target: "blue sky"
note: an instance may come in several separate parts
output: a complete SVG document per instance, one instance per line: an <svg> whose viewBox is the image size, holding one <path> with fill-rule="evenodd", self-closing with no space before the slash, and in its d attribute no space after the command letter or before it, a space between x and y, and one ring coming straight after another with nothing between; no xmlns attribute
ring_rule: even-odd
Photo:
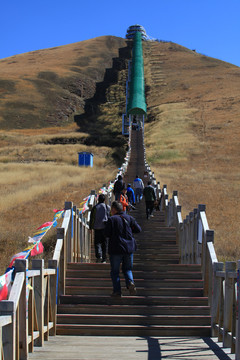
<svg viewBox="0 0 240 360"><path fill-rule="evenodd" d="M64 45L85 40L104 35L110 35L125 37L127 26L135 24L140 24L144 26L149 36L158 39L172 41L203 54L229 62L240 67L240 32L239 28L240 0L145 0L100 1L96 0L43 0L39 1L29 0L2 0L0 7L0 59L21 53L52 47Z"/></svg>

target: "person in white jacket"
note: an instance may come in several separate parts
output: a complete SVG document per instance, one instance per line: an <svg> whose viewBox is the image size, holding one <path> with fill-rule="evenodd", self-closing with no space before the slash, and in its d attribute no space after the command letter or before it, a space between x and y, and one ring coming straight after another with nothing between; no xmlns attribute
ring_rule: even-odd
<svg viewBox="0 0 240 360"><path fill-rule="evenodd" d="M138 203L141 199L142 200L144 185L143 180L142 182L142 178L141 180L137 174L136 177L133 182L133 187L135 191L136 202Z"/></svg>

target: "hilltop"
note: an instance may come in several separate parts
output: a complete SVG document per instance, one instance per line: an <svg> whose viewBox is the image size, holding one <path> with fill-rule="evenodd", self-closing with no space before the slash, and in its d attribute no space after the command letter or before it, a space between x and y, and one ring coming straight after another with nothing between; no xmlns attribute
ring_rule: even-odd
<svg viewBox="0 0 240 360"><path fill-rule="evenodd" d="M5 249L3 244L11 239L7 256L12 255L14 247L19 250L27 237L41 223L51 218L51 209L63 206L65 200L72 200L78 205L92 188L99 188L103 182L114 178L118 164L122 161L126 148L127 139L121 135L121 115L125 110L125 86L130 49L124 39L106 36L60 47L36 51L0 60L0 158L0 170L5 176L1 179L2 189L0 194L2 206L0 249ZM148 116L145 127L145 141L148 160L161 184L167 184L169 193L179 189L179 199L185 215L200 203L206 204L209 226L215 230L216 249L221 260L240 258L238 242L239 232L238 213L240 209L239 201L240 177L239 173L240 97L239 81L240 69L233 65L196 52L171 42L143 42L146 94ZM94 152L94 168L88 172L77 167L77 151L89 151ZM52 171L52 187L35 190L36 182L40 186ZM26 192L30 187L33 193L26 199ZM21 234L15 232L20 223L22 230Z"/></svg>

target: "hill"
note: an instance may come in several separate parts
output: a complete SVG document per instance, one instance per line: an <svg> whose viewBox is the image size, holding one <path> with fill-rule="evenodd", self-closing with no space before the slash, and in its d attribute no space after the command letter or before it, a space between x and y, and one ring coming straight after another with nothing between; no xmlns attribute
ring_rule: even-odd
<svg viewBox="0 0 240 360"><path fill-rule="evenodd" d="M121 137L121 115L125 108L125 84L127 73L127 63L130 53L125 40L109 36L90 40L65 46L28 53L0 60L0 135L1 209L2 215L0 221L1 234L0 243L1 257L9 258L15 250L21 250L26 240L41 223L52 218L52 208L62 208L65 200L73 201L78 205L91 189L100 187L102 183L113 178L126 150L126 138ZM206 56L171 42L144 42L145 79L148 115L145 127L145 139L148 160L155 172L157 179L168 185L168 191L179 190L179 198L185 215L200 203L206 203L209 226L215 230L215 243L220 260L240 258L238 242L239 226L238 222L240 177L239 172L239 145L240 125L239 121L240 99L239 81L240 69L233 65ZM90 151L94 153L94 169L77 168L77 151ZM48 251L49 247L47 242L45 246Z"/></svg>
<svg viewBox="0 0 240 360"><path fill-rule="evenodd" d="M239 86L240 68L231 64L197 53L174 43L156 42L145 44L145 72L147 92L148 114L148 122L145 128L145 135L148 159L155 171L157 178L161 180L162 185L167 183L170 193L174 190L179 190L179 197L185 215L199 204L207 204L207 216L210 228L215 229L215 244L219 258L225 260L240 259L239 244L239 227L238 215L240 208L239 198L240 194L240 175L239 170L240 148L239 144L240 132L240 90Z"/></svg>

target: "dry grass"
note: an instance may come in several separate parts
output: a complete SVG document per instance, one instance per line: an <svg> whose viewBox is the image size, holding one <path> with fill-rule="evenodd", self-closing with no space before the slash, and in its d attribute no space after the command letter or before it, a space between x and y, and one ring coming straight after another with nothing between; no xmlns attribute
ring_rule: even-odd
<svg viewBox="0 0 240 360"><path fill-rule="evenodd" d="M215 229L215 246L219 260L236 260L240 258L239 239L240 227L238 217L240 210L240 174L239 167L240 149L239 145L240 131L239 115L240 109L240 96L239 83L240 69L236 66L203 56L175 44L167 43L153 43L145 47L145 71L148 90L148 118L150 122L146 124L145 135L148 159L158 179L162 184L167 184L169 194L178 189L180 202L184 216L202 203L206 205L207 216L210 228Z"/></svg>
<svg viewBox="0 0 240 360"><path fill-rule="evenodd" d="M111 156L113 151L111 148L103 147L87 146L80 144L49 145L44 143L53 138L60 137L65 139L80 138L86 135L74 132L74 126L68 128L42 129L37 131L27 130L5 132L1 130L0 137L0 209L1 213L0 224L0 249L1 259L0 274L4 271L9 262L11 256L15 253L24 249L27 245L28 236L32 236L38 226L45 222L53 219L53 208L62 209L65 201L72 201L78 206L84 197L88 195L92 189L98 190L102 185L115 177L115 164ZM78 167L78 151L91 151L94 155L94 168ZM54 230L45 237L43 242L47 253L54 237Z"/></svg>

